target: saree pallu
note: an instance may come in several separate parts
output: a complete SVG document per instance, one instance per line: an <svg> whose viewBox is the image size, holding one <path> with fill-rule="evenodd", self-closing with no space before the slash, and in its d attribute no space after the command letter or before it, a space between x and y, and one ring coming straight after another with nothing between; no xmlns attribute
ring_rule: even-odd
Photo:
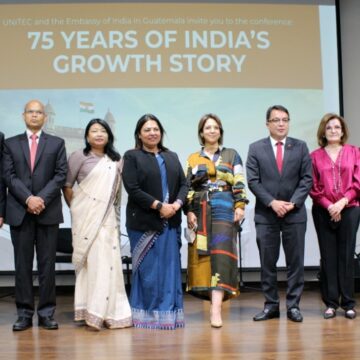
<svg viewBox="0 0 360 360"><path fill-rule="evenodd" d="M162 232L143 232L127 229L130 240L132 253L136 249L143 252L141 256L135 256L138 260L133 269L130 301L134 326L140 328L160 329L171 330L182 327L184 327L184 320L181 275L180 251L181 240L180 235L182 229L176 229L165 226Z"/></svg>
<svg viewBox="0 0 360 360"><path fill-rule="evenodd" d="M76 272L75 297L75 321L85 320L86 324L99 330L103 326L110 328L119 328L132 326L131 311L125 290L122 269L120 249L119 222L115 209L118 204L114 205L120 186L120 179L116 163L105 156L91 171L75 190L71 205L73 244L74 251L73 256L73 262Z"/></svg>
<svg viewBox="0 0 360 360"><path fill-rule="evenodd" d="M188 249L188 258L187 291L193 295L203 299L210 300L210 290L224 290L224 300L237 296L239 294L238 283L238 270L237 265L238 261L237 248L237 237L236 228L233 221L234 215L234 203L232 191L210 191L204 190L196 193L194 201L194 210L198 219L198 225L196 238L193 244L189 244Z"/></svg>

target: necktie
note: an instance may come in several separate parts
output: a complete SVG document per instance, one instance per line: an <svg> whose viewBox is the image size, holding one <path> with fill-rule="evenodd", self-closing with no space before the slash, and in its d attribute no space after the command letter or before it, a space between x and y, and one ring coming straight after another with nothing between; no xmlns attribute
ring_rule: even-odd
<svg viewBox="0 0 360 360"><path fill-rule="evenodd" d="M33 133L30 137L32 141L31 143L30 152L30 156L31 170L33 173L33 169L34 167L36 154L38 145L36 139L37 141L38 136L34 134Z"/></svg>
<svg viewBox="0 0 360 360"><path fill-rule="evenodd" d="M283 161L283 156L282 147L283 143L281 142L277 142L276 144L277 148L276 155L276 161L279 172L281 173L282 169Z"/></svg>

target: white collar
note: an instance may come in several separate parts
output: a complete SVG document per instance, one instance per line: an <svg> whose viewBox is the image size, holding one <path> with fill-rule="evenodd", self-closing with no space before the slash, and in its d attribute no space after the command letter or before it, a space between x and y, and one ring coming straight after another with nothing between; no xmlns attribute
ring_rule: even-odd
<svg viewBox="0 0 360 360"><path fill-rule="evenodd" d="M30 139L31 135L34 134L31 130L27 129L26 130L27 138ZM38 137L38 139L40 138L42 131L43 130L39 130L39 131L35 133Z"/></svg>
<svg viewBox="0 0 360 360"><path fill-rule="evenodd" d="M275 147L276 145L279 141L277 140L276 140L270 136L270 139L272 147ZM285 145L287 137L286 137L280 141L284 146Z"/></svg>

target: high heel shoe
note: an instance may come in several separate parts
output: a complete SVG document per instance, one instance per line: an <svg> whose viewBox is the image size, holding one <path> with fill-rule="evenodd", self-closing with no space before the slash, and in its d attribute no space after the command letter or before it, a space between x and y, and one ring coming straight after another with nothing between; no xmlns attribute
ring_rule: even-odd
<svg viewBox="0 0 360 360"><path fill-rule="evenodd" d="M212 309L210 309L210 321L211 327L216 328L220 328L224 325L223 324L221 316L221 311L218 316L215 316L212 311Z"/></svg>
<svg viewBox="0 0 360 360"><path fill-rule="evenodd" d="M216 328L220 328L224 325L223 324L221 320L216 322L217 321L211 320L211 327Z"/></svg>

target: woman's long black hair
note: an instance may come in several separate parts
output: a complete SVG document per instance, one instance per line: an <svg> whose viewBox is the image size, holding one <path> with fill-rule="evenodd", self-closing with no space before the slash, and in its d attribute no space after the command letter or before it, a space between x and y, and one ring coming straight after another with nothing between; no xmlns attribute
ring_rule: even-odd
<svg viewBox="0 0 360 360"><path fill-rule="evenodd" d="M155 115L151 114L144 114L138 121L134 132L135 144L135 148L137 149L141 149L143 145L141 140L139 137L142 128L147 121L151 120L156 122L160 130L161 136L160 143L159 141L158 148L163 151L169 150L163 145L163 137L165 133L165 131L160 121Z"/></svg>
<svg viewBox="0 0 360 360"><path fill-rule="evenodd" d="M86 146L83 151L84 155L88 155L91 150L91 146L88 141L87 138L91 126L95 124L99 124L100 125L106 130L108 137L108 142L105 146L104 149L105 154L113 161L119 161L121 157L120 155L115 148L113 144L114 142L114 136L110 127L107 122L101 119L97 118L90 120L86 127L84 137Z"/></svg>

